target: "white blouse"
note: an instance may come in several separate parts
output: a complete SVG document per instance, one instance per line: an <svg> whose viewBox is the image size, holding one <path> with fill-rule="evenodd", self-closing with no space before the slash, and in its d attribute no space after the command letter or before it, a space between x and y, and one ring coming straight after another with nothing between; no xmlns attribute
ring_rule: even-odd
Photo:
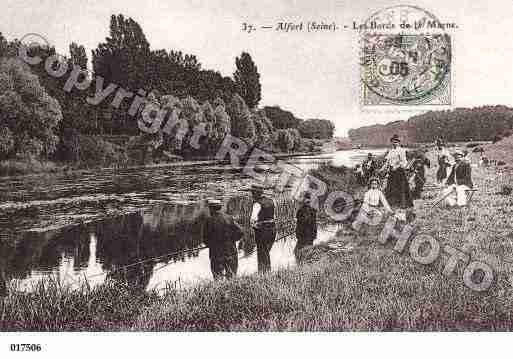
<svg viewBox="0 0 513 359"><path fill-rule="evenodd" d="M404 148L400 147L396 147L396 148L390 150L386 156L385 158L387 162L392 168L392 169L396 169L400 167L405 168L407 167L406 151Z"/></svg>
<svg viewBox="0 0 513 359"><path fill-rule="evenodd" d="M387 211L392 212L392 211L388 202L382 191L378 189L370 189L364 194L364 198L362 207L366 212L370 211L371 207L375 207L379 206L380 202Z"/></svg>

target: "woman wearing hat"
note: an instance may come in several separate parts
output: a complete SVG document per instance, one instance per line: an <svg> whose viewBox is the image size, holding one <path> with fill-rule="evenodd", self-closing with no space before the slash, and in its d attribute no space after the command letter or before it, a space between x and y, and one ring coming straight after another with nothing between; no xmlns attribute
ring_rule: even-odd
<svg viewBox="0 0 513 359"><path fill-rule="evenodd" d="M404 209L413 207L413 204L410 192L409 185L405 170L408 164L406 157L406 150L400 146L400 140L398 135L394 134L390 140L392 145L392 149L387 154L385 158L385 163L383 167L388 170L388 179L385 191L385 196L391 206Z"/></svg>
<svg viewBox="0 0 513 359"><path fill-rule="evenodd" d="M436 173L436 179L438 184L443 185L448 175L448 170L452 165L450 158L450 155L446 148L444 142L440 139L436 139L436 145L437 147L436 152L438 165L438 169Z"/></svg>

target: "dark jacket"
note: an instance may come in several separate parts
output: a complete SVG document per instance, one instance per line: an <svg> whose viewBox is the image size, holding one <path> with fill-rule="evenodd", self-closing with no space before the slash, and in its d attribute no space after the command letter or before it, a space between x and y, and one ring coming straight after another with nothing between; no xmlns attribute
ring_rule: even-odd
<svg viewBox="0 0 513 359"><path fill-rule="evenodd" d="M375 159L366 159L362 164L362 168L363 174L367 182L374 174L375 174L379 167Z"/></svg>
<svg viewBox="0 0 513 359"><path fill-rule="evenodd" d="M261 209L258 215L258 222L263 221L267 221L274 220L275 205L272 199L266 197L262 197L259 201L260 205L261 205Z"/></svg>
<svg viewBox="0 0 513 359"><path fill-rule="evenodd" d="M241 227L234 221L232 217L221 212L217 212L213 216L207 217L204 228L204 243L208 246L210 258L220 258L233 256L237 254L236 242L242 237L243 233Z"/></svg>
<svg viewBox="0 0 513 359"><path fill-rule="evenodd" d="M458 185L465 185L469 187L469 188L473 188L473 183L471 177L471 168L469 163L462 161L452 167L446 183L447 185L451 185L455 184L455 175Z"/></svg>
<svg viewBox="0 0 513 359"><path fill-rule="evenodd" d="M303 205L297 212L296 217L297 221L296 232L296 236L298 240L298 245L311 245L317 236L317 210L307 205Z"/></svg>

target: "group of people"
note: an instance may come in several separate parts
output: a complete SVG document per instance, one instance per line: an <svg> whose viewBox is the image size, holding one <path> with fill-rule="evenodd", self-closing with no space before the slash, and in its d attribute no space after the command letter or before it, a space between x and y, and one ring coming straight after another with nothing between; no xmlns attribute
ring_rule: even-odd
<svg viewBox="0 0 513 359"><path fill-rule="evenodd" d="M235 221L233 217L221 211L222 203L218 200L209 200L207 204L211 215L206 218L203 233L205 243L209 249L209 254L211 269L214 279L230 278L236 275L238 267L237 243L243 236L242 228ZM254 234L256 245L258 268L258 272L267 272L271 270L270 252L276 238L275 203L272 199L264 195L264 187L257 185L252 185L250 189L252 201L251 224ZM296 214L296 234L297 240L296 251L308 245L312 245L317 235L317 210L311 206L311 198L309 194L304 192L300 207Z"/></svg>
<svg viewBox="0 0 513 359"><path fill-rule="evenodd" d="M424 154L417 153L409 162L405 150L398 135L394 135L390 140L392 148L387 152L382 163L371 154L357 169L361 178L369 187L364 195L362 204L351 228L358 232L364 223L371 223L378 218L382 218L383 210L389 214L395 213L396 218L407 221L407 211L413 207L413 201L420 198L426 180L425 169L431 164ZM212 273L215 279L231 277L237 273L238 261L236 244L243 236L242 230L232 217L220 211L222 206L220 201L210 200L208 204L210 212L204 227L204 240L209 249ZM441 140L436 141L436 153L438 164L436 180L441 189L442 198L450 206L467 206L468 191L472 190L471 167L463 152L458 150L450 154ZM268 272L271 268L270 252L276 237L275 204L272 199L264 195L264 188L258 185L253 185L250 190L252 199L251 225L253 229L256 244L258 267L258 272ZM300 207L296 214L296 251L306 246L312 245L317 236L317 211L311 204L309 193L304 193ZM386 179L385 190L381 190L381 179Z"/></svg>
<svg viewBox="0 0 513 359"><path fill-rule="evenodd" d="M430 167L430 161L422 154L416 154L411 161L407 161L406 151L400 144L400 136L394 135L390 140L393 148L386 153L383 165L379 166L373 155L369 154L367 159L356 169L362 180L368 184L369 188L364 195L363 202L357 217L351 227L358 232L363 223L372 223L374 219L383 217L382 208L389 214L396 212L391 208L401 209L400 213L405 221L406 211L413 207L413 200L420 199L423 188L426 181L425 172L425 167ZM441 189L441 198L450 206L465 207L468 203L468 192L473 190L470 162L461 150L456 150L450 155L442 140L438 139L436 143L436 151L438 166L436 177L437 183ZM385 190L381 191L381 177L387 179Z"/></svg>

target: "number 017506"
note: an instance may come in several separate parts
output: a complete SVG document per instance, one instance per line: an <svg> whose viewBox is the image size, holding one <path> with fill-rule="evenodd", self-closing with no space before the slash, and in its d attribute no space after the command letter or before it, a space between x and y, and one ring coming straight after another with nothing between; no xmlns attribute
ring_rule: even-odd
<svg viewBox="0 0 513 359"><path fill-rule="evenodd" d="M41 344L10 344L10 351L21 352L38 352L42 350L42 348Z"/></svg>

